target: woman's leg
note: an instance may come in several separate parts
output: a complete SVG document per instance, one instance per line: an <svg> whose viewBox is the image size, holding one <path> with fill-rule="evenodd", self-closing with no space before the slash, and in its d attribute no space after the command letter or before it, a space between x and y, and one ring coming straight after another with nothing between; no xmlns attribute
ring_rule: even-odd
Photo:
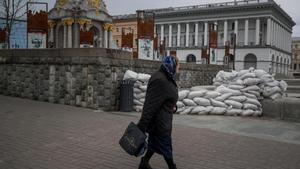
<svg viewBox="0 0 300 169"><path fill-rule="evenodd" d="M144 157L145 162L149 163L150 160L154 153L154 151L153 151L149 149L148 149Z"/></svg>
<svg viewBox="0 0 300 169"><path fill-rule="evenodd" d="M144 157L141 158L141 162L139 166L139 169L152 169L150 165L149 166L149 162L154 153L154 151L153 151L149 149L148 149Z"/></svg>
<svg viewBox="0 0 300 169"><path fill-rule="evenodd" d="M173 158L171 158L164 156L164 158L167 164L169 169L177 169L177 168L174 162Z"/></svg>

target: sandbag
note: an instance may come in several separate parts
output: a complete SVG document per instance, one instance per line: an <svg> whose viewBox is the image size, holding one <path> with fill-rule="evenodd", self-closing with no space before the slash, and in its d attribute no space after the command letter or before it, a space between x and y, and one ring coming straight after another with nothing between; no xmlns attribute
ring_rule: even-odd
<svg viewBox="0 0 300 169"><path fill-rule="evenodd" d="M205 115L208 114L207 109L206 107L201 106L197 106L193 108L190 113L191 114Z"/></svg>
<svg viewBox="0 0 300 169"><path fill-rule="evenodd" d="M215 107L225 107L226 109L227 105L223 102L217 101L213 99L209 99L211 100L211 104Z"/></svg>
<svg viewBox="0 0 300 169"><path fill-rule="evenodd" d="M135 99L134 100L134 105L141 106L143 106L143 102L142 104L139 100Z"/></svg>
<svg viewBox="0 0 300 169"><path fill-rule="evenodd" d="M280 86L280 82L279 82L276 80L274 80L274 81L266 83L267 86L271 87Z"/></svg>
<svg viewBox="0 0 300 169"><path fill-rule="evenodd" d="M241 103L247 100L247 97L245 96L231 96L233 97L229 97L228 100L231 100ZM255 98L256 98L256 97L255 96Z"/></svg>
<svg viewBox="0 0 300 169"><path fill-rule="evenodd" d="M178 101L176 104L178 108L180 108L185 107L184 103L182 101Z"/></svg>
<svg viewBox="0 0 300 169"><path fill-rule="evenodd" d="M139 100L139 99L144 98L146 97L146 93L144 92L137 94L134 93L134 97Z"/></svg>
<svg viewBox="0 0 300 169"><path fill-rule="evenodd" d="M184 107L180 108L179 107L175 113L178 114L182 113L186 108Z"/></svg>
<svg viewBox="0 0 300 169"><path fill-rule="evenodd" d="M184 99L183 102L185 105L186 106L197 106L197 105L193 100L189 99Z"/></svg>
<svg viewBox="0 0 300 169"><path fill-rule="evenodd" d="M233 90L226 87L222 85L220 86L216 89L217 92L222 93L231 93L233 95L241 95L242 93L238 90Z"/></svg>
<svg viewBox="0 0 300 169"><path fill-rule="evenodd" d="M240 90L246 87L243 85L229 85L228 88L235 90Z"/></svg>
<svg viewBox="0 0 300 169"><path fill-rule="evenodd" d="M178 100L180 100L180 101L184 99L188 96L189 92L188 90L181 90L183 91L179 91L178 96Z"/></svg>
<svg viewBox="0 0 300 169"><path fill-rule="evenodd" d="M248 91L248 93L255 95L257 98L260 97L260 92L256 91Z"/></svg>
<svg viewBox="0 0 300 169"><path fill-rule="evenodd" d="M243 109L247 110L248 109L255 110L253 111L258 110L258 107L256 105L248 103L244 103L243 105Z"/></svg>
<svg viewBox="0 0 300 169"><path fill-rule="evenodd" d="M249 86L243 89L240 90L244 92L253 91L258 91L261 89L256 85L251 85L253 86Z"/></svg>
<svg viewBox="0 0 300 169"><path fill-rule="evenodd" d="M222 94L222 95L215 98L216 101L221 101L222 102L232 96L232 93L226 93Z"/></svg>
<svg viewBox="0 0 300 169"><path fill-rule="evenodd" d="M185 107L187 108L178 114L182 114L181 115L189 114L193 108L194 107Z"/></svg>
<svg viewBox="0 0 300 169"><path fill-rule="evenodd" d="M282 98L282 97L281 93L276 93L270 96L270 98L274 100L281 98Z"/></svg>
<svg viewBox="0 0 300 169"><path fill-rule="evenodd" d="M256 110L255 112L254 110L253 116L262 116L263 112L262 114L262 110Z"/></svg>
<svg viewBox="0 0 300 169"><path fill-rule="evenodd" d="M219 92L213 91L207 91L204 97L205 98L210 99L211 98L215 98L221 95Z"/></svg>
<svg viewBox="0 0 300 169"><path fill-rule="evenodd" d="M142 85L143 85L145 84L139 81L136 81L134 84L134 88L138 88Z"/></svg>
<svg viewBox="0 0 300 169"><path fill-rule="evenodd" d="M210 113L210 114L215 115L223 115L225 113L227 109L223 107L214 107Z"/></svg>
<svg viewBox="0 0 300 169"><path fill-rule="evenodd" d="M248 73L250 73L250 71L248 70L242 70L238 72L237 75L238 77L242 77L244 75Z"/></svg>
<svg viewBox="0 0 300 169"><path fill-rule="evenodd" d="M256 77L261 78L263 75L268 74L266 71L259 69L258 69L254 70L254 72Z"/></svg>
<svg viewBox="0 0 300 169"><path fill-rule="evenodd" d="M195 98L192 100L196 103L198 104L196 105L203 106L210 106L211 104L210 100L203 98Z"/></svg>
<svg viewBox="0 0 300 169"><path fill-rule="evenodd" d="M242 80L249 78L255 78L255 73L247 73L243 75L239 78Z"/></svg>
<svg viewBox="0 0 300 169"><path fill-rule="evenodd" d="M261 82L261 79L257 78L247 78L244 80L244 84L248 86L256 85Z"/></svg>
<svg viewBox="0 0 300 169"><path fill-rule="evenodd" d="M256 99L257 99L257 96L253 94L245 92L242 94L249 98Z"/></svg>
<svg viewBox="0 0 300 169"><path fill-rule="evenodd" d="M241 109L243 106L243 104L233 100L225 100L224 103L226 103L228 105L233 107L234 108Z"/></svg>
<svg viewBox="0 0 300 169"><path fill-rule="evenodd" d="M242 109L227 109L225 113L225 115L232 116L234 116L241 115L243 111Z"/></svg>
<svg viewBox="0 0 300 169"><path fill-rule="evenodd" d="M138 74L137 73L130 70L127 70L124 75L123 80L132 80L136 81L138 77Z"/></svg>
<svg viewBox="0 0 300 169"><path fill-rule="evenodd" d="M143 108L143 106L134 106L134 110L137 112L142 112Z"/></svg>
<svg viewBox="0 0 300 169"><path fill-rule="evenodd" d="M246 98L248 99L244 102L247 103L253 104L259 107L261 107L261 103L256 99Z"/></svg>
<svg viewBox="0 0 300 169"><path fill-rule="evenodd" d="M199 90L201 91L191 91L188 95L187 97L190 99L194 99L196 97L203 97L206 93L208 91L204 90Z"/></svg>
<svg viewBox="0 0 300 169"><path fill-rule="evenodd" d="M147 88L147 85L140 85L139 88L144 92L146 92Z"/></svg>
<svg viewBox="0 0 300 169"><path fill-rule="evenodd" d="M250 109L246 110L243 110L241 115L244 116L252 116L254 113L254 111Z"/></svg>
<svg viewBox="0 0 300 169"><path fill-rule="evenodd" d="M236 80L231 82L230 81L229 85L237 85L244 86L244 84L243 80L239 79Z"/></svg>
<svg viewBox="0 0 300 169"><path fill-rule="evenodd" d="M283 92L284 90L284 93L287 89L288 85L285 81L281 80L280 83L280 85L279 85Z"/></svg>
<svg viewBox="0 0 300 169"><path fill-rule="evenodd" d="M270 96L276 93L280 93L281 91L280 87L276 86L274 87L268 87L264 88L263 92L263 96L267 97L271 97Z"/></svg>
<svg viewBox="0 0 300 169"><path fill-rule="evenodd" d="M144 104L145 100L145 98L141 98L139 101Z"/></svg>
<svg viewBox="0 0 300 169"><path fill-rule="evenodd" d="M136 95L144 92L142 90L138 88L134 88L134 94L136 94Z"/></svg>
<svg viewBox="0 0 300 169"><path fill-rule="evenodd" d="M137 79L143 82L148 82L151 77L149 74L146 74L140 73L137 75Z"/></svg>

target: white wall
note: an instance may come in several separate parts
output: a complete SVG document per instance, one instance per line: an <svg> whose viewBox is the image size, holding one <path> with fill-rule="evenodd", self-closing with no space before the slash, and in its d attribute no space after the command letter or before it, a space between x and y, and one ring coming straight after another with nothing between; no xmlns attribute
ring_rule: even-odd
<svg viewBox="0 0 300 169"><path fill-rule="evenodd" d="M177 50L177 56L181 63L182 62L186 62L187 58L188 55L191 54L195 55L196 59L196 62L201 62L201 51L200 49L198 50Z"/></svg>

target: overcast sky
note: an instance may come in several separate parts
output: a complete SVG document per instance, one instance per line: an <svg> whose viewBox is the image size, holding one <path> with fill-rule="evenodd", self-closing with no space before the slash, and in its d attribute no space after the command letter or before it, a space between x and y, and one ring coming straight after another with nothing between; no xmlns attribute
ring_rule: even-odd
<svg viewBox="0 0 300 169"><path fill-rule="evenodd" d="M112 15L116 15L134 13L138 9L148 9L157 8L174 7L181 6L194 5L210 3L225 2L232 1L234 0L105 0L108 9L110 14ZM296 23L298 25L293 28L293 36L297 36L300 37L300 14L299 10L300 2L299 0L275 0L293 19ZM55 0L49 0L50 4L49 5L50 9L54 6Z"/></svg>

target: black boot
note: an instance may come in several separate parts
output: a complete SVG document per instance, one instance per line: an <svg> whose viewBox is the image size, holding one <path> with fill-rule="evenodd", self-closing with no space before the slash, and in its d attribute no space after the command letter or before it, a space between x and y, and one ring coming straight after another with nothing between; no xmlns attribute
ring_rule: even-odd
<svg viewBox="0 0 300 169"><path fill-rule="evenodd" d="M141 162L139 166L139 169L151 169L153 168L149 165L149 161L147 159L146 161L144 157L142 157L141 160Z"/></svg>

